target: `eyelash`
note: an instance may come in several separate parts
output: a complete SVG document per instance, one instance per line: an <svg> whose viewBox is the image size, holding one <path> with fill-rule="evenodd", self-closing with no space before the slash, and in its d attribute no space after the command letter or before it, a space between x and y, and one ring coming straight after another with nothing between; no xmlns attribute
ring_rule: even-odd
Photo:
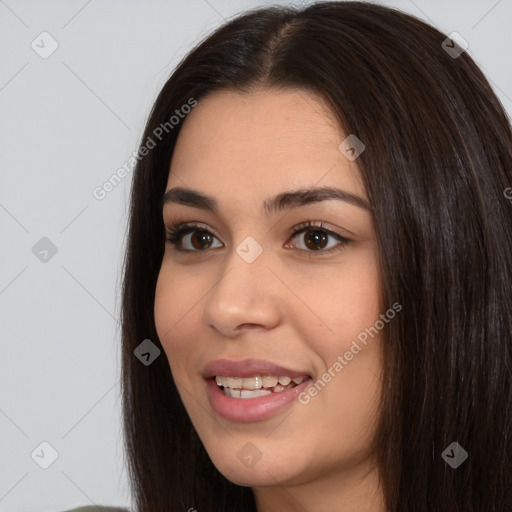
<svg viewBox="0 0 512 512"><path fill-rule="evenodd" d="M166 226L166 242L174 246L175 250L182 253L204 253L212 249L199 250L183 249L178 247L184 235L197 231L201 231L211 235L217 238L215 235L198 223L192 222L177 225L173 224L169 227ZM314 256L320 256L332 253L345 247L345 246L352 241L324 227L323 223L315 224L309 220L296 226L290 230L290 237L294 238L301 233L306 232L312 228L318 228L314 231L321 231L339 240L339 244L329 249L321 249L317 251L311 251L300 249L301 251L310 253Z"/></svg>

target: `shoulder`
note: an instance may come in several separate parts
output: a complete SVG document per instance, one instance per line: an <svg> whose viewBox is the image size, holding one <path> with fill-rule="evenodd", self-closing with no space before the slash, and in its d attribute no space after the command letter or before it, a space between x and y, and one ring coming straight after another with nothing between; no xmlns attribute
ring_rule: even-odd
<svg viewBox="0 0 512 512"><path fill-rule="evenodd" d="M76 508L70 509L63 512L130 512L129 509L125 508L97 505L99 506L84 506Z"/></svg>

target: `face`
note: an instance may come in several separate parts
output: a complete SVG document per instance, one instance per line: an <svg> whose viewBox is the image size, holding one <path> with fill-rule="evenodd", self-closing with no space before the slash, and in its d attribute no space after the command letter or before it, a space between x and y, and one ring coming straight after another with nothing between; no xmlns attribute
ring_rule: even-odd
<svg viewBox="0 0 512 512"><path fill-rule="evenodd" d="M255 488L280 485L299 485L356 474L368 464L379 404L382 357L382 325L388 321L379 301L378 253L371 214L357 164L338 148L346 137L321 99L309 92L260 90L252 93L217 92L201 100L184 121L173 155L166 190L185 188L210 197L208 201L190 194L170 193L162 214L167 229L194 224L167 242L157 283L154 312L157 332L165 351L182 401L213 463L230 481ZM314 189L327 187L341 191L338 196L312 193ZM272 203L272 198L302 189L310 194L284 196L283 200Z"/></svg>

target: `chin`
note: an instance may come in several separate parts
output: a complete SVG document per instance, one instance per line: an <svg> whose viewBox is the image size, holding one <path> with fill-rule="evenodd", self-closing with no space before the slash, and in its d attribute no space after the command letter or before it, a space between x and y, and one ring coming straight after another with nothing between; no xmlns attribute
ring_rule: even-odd
<svg viewBox="0 0 512 512"><path fill-rule="evenodd" d="M217 469L221 472L224 477L236 485L250 487L265 487L288 483L290 478L297 475L293 474L283 473L279 468L275 468L273 465L265 464L261 461L251 468L242 467L238 464L220 465L216 465Z"/></svg>
<svg viewBox="0 0 512 512"><path fill-rule="evenodd" d="M235 450L217 445L213 451L207 450L210 457L217 470L227 479L233 483L241 486L258 487L274 486L280 484L292 484L299 483L301 477L307 470L307 464L291 456L291 452L286 449L286 455L270 448L262 448L262 453L256 448L256 444L262 447L263 443L259 441L252 442L248 440L244 443L236 443L242 445L241 449Z"/></svg>

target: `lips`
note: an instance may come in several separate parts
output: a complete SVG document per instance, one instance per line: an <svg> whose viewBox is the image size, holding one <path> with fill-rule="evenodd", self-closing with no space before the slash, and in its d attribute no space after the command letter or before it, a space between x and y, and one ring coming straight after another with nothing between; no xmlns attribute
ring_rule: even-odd
<svg viewBox="0 0 512 512"><path fill-rule="evenodd" d="M247 359L240 361L222 359L209 362L203 370L203 376L206 380L208 397L213 410L219 415L231 421L240 422L246 422L262 420L274 415L293 402L304 388L308 386L311 380L308 371L293 370L267 361L255 359Z"/></svg>
<svg viewBox="0 0 512 512"><path fill-rule="evenodd" d="M267 361L256 359L247 359L239 361L224 359L221 359L212 361L206 365L203 371L203 378L208 379L218 376L223 376L239 378L263 376L286 376L292 379L304 376L309 376L308 371L293 370Z"/></svg>

